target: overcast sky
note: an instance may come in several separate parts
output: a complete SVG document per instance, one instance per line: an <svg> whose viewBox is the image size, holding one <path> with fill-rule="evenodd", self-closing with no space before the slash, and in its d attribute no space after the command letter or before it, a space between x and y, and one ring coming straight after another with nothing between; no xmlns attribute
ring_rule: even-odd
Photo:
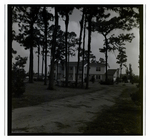
<svg viewBox="0 0 150 140"><path fill-rule="evenodd" d="M133 39L131 43L126 43L125 48L126 46L127 62L127 66L129 66L129 62L132 65L133 73L137 75L139 74L138 64L139 58L139 29L137 28L133 28L135 29L132 29L131 33L134 33L135 38ZM95 55L97 60L99 60L100 56L101 58L105 58L105 56L104 54L99 52L99 48L102 48L103 46L104 41L104 37L98 33L97 32L93 32L95 33L92 33L91 44L91 50L94 55ZM72 15L70 15L70 20L68 30L69 32L73 31L77 34L78 38L79 36L80 29L79 22L81 19L81 15L80 11L75 9ZM27 56L28 58L28 60L25 69L27 72L29 69L29 50L25 50L23 46L22 48L17 42L13 42L13 47L16 51L17 49L17 54L13 56L20 55L23 57ZM110 69L114 69L119 68L119 65L115 63L117 62L116 57L118 53L116 50L113 54L113 52L109 52L108 55L108 62L110 66ZM34 72L37 72L37 54L34 54ZM65 30L65 26L64 22L60 17L59 21L59 25L61 25L61 28L64 32ZM117 35L124 32L120 30L115 30L110 33L110 35L113 34ZM77 61L77 54L75 57L71 57L70 60L71 61ZM87 49L87 40L88 32L86 32L86 41L85 46ZM13 27L15 29L16 33L18 29L16 23ZM48 57L48 66L50 63L50 57ZM123 73L125 72L125 68L123 68ZM36 47L33 51L37 51ZM42 62L40 60L40 66ZM40 72L41 72L41 68L40 67Z"/></svg>

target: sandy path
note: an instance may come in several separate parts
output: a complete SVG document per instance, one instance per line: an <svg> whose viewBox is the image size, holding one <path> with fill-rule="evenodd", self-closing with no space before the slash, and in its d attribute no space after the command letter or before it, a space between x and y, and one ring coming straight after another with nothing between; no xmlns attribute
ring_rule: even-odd
<svg viewBox="0 0 150 140"><path fill-rule="evenodd" d="M82 131L81 127L85 127L86 126L86 122L92 121L96 116L97 112L100 112L104 105L108 106L112 106L114 103L114 98L120 96L122 89L123 91L123 87L119 88L119 87L114 88L112 87L108 87L108 88L101 91L99 91L82 95L79 95L62 99L55 100L50 102L41 104L37 106L27 107L14 109L12 112L12 133L54 133L77 134L82 133Z"/></svg>

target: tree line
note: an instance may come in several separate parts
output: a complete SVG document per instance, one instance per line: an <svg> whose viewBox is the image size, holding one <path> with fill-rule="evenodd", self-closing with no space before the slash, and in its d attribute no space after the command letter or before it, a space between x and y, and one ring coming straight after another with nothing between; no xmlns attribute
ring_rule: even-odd
<svg viewBox="0 0 150 140"><path fill-rule="evenodd" d="M38 74L39 72L39 62L40 48L42 48L41 54L43 54L42 61L45 60L45 73L44 84L47 85L47 55L49 54L51 63L48 87L48 89L54 89L54 68L55 64L61 63L65 65L65 82L66 88L68 85L69 61L69 56L75 54L75 51L77 51L77 59L78 57L77 65L76 80L75 85L78 86L79 64L82 61L82 88L83 86L83 73L85 61L87 64L86 88L90 87L89 86L89 78L90 58L94 59L96 57L91 54L91 48L92 32L97 32L103 36L104 38L103 48L100 48L100 52L105 53L105 57L106 71L105 81L107 82L108 79L107 74L108 55L108 51L113 51L118 50L119 54L117 58L118 59L117 63L120 64L120 69L122 69L123 63L126 62L125 47L125 42L131 42L134 37L134 34L129 32L134 28L140 26L140 10L141 6L135 5L126 6L92 5L58 5L54 6L42 5L23 5L25 6L17 5L9 5L8 8L10 14L11 12L11 16L9 16L11 22L9 24L11 42L9 45L12 49L12 53L16 53L15 52L12 47L12 42L13 40L17 41L20 45L29 50L30 54L29 61L29 82L32 83L33 81L33 48L36 47L38 55ZM68 32L69 18L72 13L75 8L80 11L82 15L79 22L80 28L80 32L78 38L75 32ZM59 18L63 18L65 25L65 31L61 31L61 27L59 24ZM17 23L19 31L18 35L12 28L13 23ZM126 31L118 35L112 34L112 31L119 30ZM85 48L85 40L86 32L88 35L88 42L87 51ZM112 17L111 13L115 13Z"/></svg>

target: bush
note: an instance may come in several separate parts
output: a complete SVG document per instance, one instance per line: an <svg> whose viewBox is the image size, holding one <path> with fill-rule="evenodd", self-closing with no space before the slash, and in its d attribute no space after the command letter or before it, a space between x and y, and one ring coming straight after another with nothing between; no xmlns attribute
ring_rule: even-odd
<svg viewBox="0 0 150 140"><path fill-rule="evenodd" d="M93 84L95 82L95 78L94 75L93 75L90 80Z"/></svg>
<svg viewBox="0 0 150 140"><path fill-rule="evenodd" d="M128 79L127 76L123 76L122 79L123 82L128 83Z"/></svg>
<svg viewBox="0 0 150 140"><path fill-rule="evenodd" d="M24 68L24 63L25 65L27 58L25 58L27 57L23 58L19 56L17 56L16 59L17 60L15 64L13 64L12 71L12 94L16 97L18 97L22 95L25 91L25 86L24 82L26 75Z"/></svg>
<svg viewBox="0 0 150 140"><path fill-rule="evenodd" d="M113 85L114 84L113 80L107 79L107 83L106 81L100 81L100 84L105 85Z"/></svg>
<svg viewBox="0 0 150 140"><path fill-rule="evenodd" d="M130 95L131 98L133 102L137 105L141 105L142 101L142 95L138 89L137 91L131 94Z"/></svg>
<svg viewBox="0 0 150 140"><path fill-rule="evenodd" d="M25 80L25 71L18 69L16 69L12 71L12 93L15 94L13 95L17 97L23 94L25 91L24 78Z"/></svg>
<svg viewBox="0 0 150 140"><path fill-rule="evenodd" d="M135 75L134 77L133 75L133 79L134 83L139 83L139 76Z"/></svg>
<svg viewBox="0 0 150 140"><path fill-rule="evenodd" d="M87 81L87 77L85 77L84 80L85 84Z"/></svg>
<svg viewBox="0 0 150 140"><path fill-rule="evenodd" d="M116 83L120 83L121 81L121 80L118 76L116 79Z"/></svg>

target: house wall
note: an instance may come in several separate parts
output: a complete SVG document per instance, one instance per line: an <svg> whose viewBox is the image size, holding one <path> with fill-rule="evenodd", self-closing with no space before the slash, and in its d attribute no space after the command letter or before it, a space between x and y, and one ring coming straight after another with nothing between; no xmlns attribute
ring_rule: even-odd
<svg viewBox="0 0 150 140"><path fill-rule="evenodd" d="M108 75L108 79L112 80L113 78L113 81L116 81L116 78L119 77L119 70L116 70L114 74L115 75L110 75L112 76Z"/></svg>
<svg viewBox="0 0 150 140"><path fill-rule="evenodd" d="M113 80L115 81L117 77L117 70L113 76Z"/></svg>
<svg viewBox="0 0 150 140"><path fill-rule="evenodd" d="M99 81L104 79L104 77L103 76L106 70L104 65L100 66L90 66L89 75L89 79L91 79L94 74L94 76L96 81ZM85 74L85 78L86 77L87 69L87 67L85 67L85 72L84 70ZM98 72L96 67L100 67L100 72L99 70Z"/></svg>
<svg viewBox="0 0 150 140"><path fill-rule="evenodd" d="M89 75L89 80L91 79L94 74L94 76L96 81L99 81L104 79L104 78L103 74L104 75L106 68L105 70L105 65L98 65L100 66L93 65L95 66L90 66ZM58 67L58 76L57 73L57 65L55 65L55 69L54 74L55 72L55 79L61 80L65 80L65 68L62 69L62 65L59 64ZM75 81L76 77L75 73L77 72L77 67L73 65L70 64L69 67L69 71L68 80L72 80ZM78 73L79 71L78 80L81 81L82 79L81 80L82 76L82 68L83 67L79 66L79 70ZM84 69L84 75L83 80L86 76L87 70L87 66L85 66ZM100 71L97 71L96 67L100 67Z"/></svg>
<svg viewBox="0 0 150 140"><path fill-rule="evenodd" d="M116 78L119 77L119 70L117 70L113 76L113 80L116 81Z"/></svg>
<svg viewBox="0 0 150 140"><path fill-rule="evenodd" d="M78 71L77 70L76 66L70 65L69 64L69 69L68 80L73 81L75 81L76 75L74 74ZM65 72L65 68L62 69L62 66L60 65L59 64L58 69L58 79L62 79L60 80L64 79L66 78L64 78L66 73ZM78 79L81 80L82 75L81 77L82 71L81 67L79 67L79 74L78 72L79 76L78 74ZM57 75L57 65L56 68L54 72L55 74L56 75ZM56 79L57 77L57 76L54 78Z"/></svg>
<svg viewBox="0 0 150 140"><path fill-rule="evenodd" d="M92 74L96 74L94 75L99 74L104 74L105 72L105 71L104 67L100 67L100 71L96 71L96 67L92 66L90 68L90 72L88 73Z"/></svg>
<svg viewBox="0 0 150 140"><path fill-rule="evenodd" d="M106 77L110 80L113 80L113 75L109 75Z"/></svg>

